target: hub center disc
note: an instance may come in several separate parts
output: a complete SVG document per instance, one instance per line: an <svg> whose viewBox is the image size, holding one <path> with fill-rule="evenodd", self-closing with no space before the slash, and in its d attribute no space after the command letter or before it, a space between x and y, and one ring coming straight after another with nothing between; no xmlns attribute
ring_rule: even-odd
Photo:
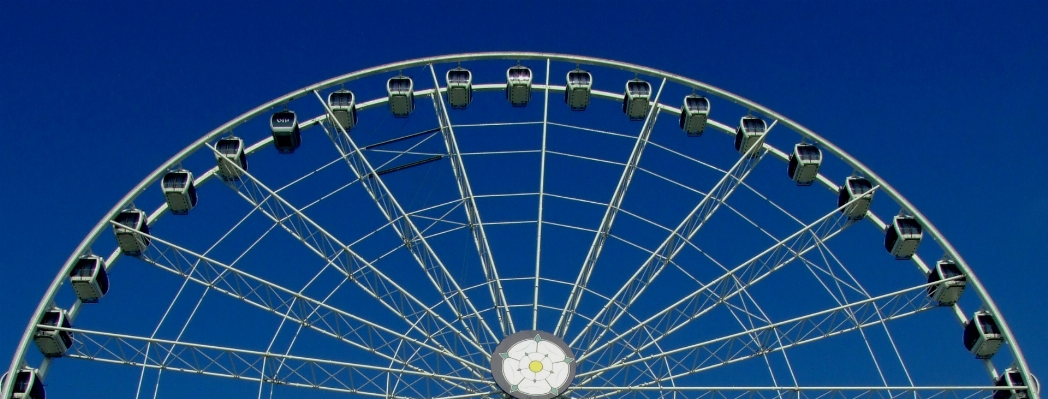
<svg viewBox="0 0 1048 399"><path fill-rule="evenodd" d="M515 333L504 339L496 348L491 357L491 370L493 378L503 391L518 399L551 399L563 393L571 385L576 371L576 362L568 345L558 337L546 332L537 330L529 330Z"/></svg>

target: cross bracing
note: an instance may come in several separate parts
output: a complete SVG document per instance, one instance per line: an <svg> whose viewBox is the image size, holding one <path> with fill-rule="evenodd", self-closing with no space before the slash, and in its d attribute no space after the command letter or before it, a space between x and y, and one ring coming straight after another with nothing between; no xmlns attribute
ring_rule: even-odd
<svg viewBox="0 0 1048 399"><path fill-rule="evenodd" d="M656 100L638 134L558 122L549 112L549 94L564 92L565 86L550 85L550 63L564 61L562 56L513 53L514 58L546 60L546 83L531 86L547 94L541 121L504 122L452 120L441 102L448 89L435 77L436 89L415 90L419 99L433 99L444 149L423 148L422 143L436 131L406 138L389 147L357 146L354 136L325 113L301 124L323 129L352 173L335 191L295 206L285 199L284 187L272 190L245 170L241 180L227 182L250 209L322 262L323 270L338 270L343 276L328 296L306 294L307 290L258 279L236 262L222 263L179 244L160 229L148 235L153 245L138 258L195 285L277 315L276 320L301 327L386 360L384 365L362 364L423 374L440 367L439 391L424 391L420 385L387 374L382 383L374 381L359 393L400 397L449 397L492 394L486 372L488 351L502 336L526 325L567 331L588 364L577 382L577 393L658 397L715 397L733 389L688 386L692 375L753 359L766 363L772 386L752 385L744 391L751 397L949 396L968 388L967 397L984 397L994 393L974 383L967 387L896 386L882 375L883 387L805 386L804 379L782 373L768 355L794 353L811 343L848 334L869 342L868 332L880 328L892 340L887 321L906 318L938 307L927 297L928 287L909 287L910 301L887 299L851 273L859 268L827 245L854 223L837 217L813 223L766 193L760 179L748 175L757 165L733 167L700 159L658 137L668 126L651 127L659 113L675 116L680 110ZM475 167L466 179L464 159L527 156L614 165L641 178L652 178L703 198L690 225L683 228L628 202L642 190L611 190L612 197L560 195L554 185L512 193L474 193ZM620 291L571 284L572 278L549 277L558 271L548 260L551 248L536 240L533 273L521 276L499 251L499 233L514 226L531 226L550 238L569 230L600 238L596 253L628 249L651 259L631 268ZM578 154L544 143L550 128L582 129L659 149L720 173L726 180L712 189L632 159ZM807 270L837 305L824 305L826 310L802 316L809 322L790 327L765 313L766 300L750 294L763 288L759 283L794 262L790 269ZM385 175L406 176L417 166L400 162L370 162L391 157L440 157L434 164L448 161L459 196L424 205L432 212L403 207L404 196L384 184ZM329 221L305 216L317 205L354 189L357 182L387 222L364 236L337 237L324 227ZM879 186L881 202L892 201L908 214L916 213L905 199L855 160L792 121L751 102L679 76L654 74L672 84L684 83L714 96L721 95L815 142ZM733 214L773 242L752 252L759 254L746 262L724 261L696 230ZM542 129L543 145L509 150L459 150L459 143L467 140L459 129L508 127ZM732 343L714 347L681 346L680 335L692 321L709 316L715 307L742 329L720 337ZM354 319L331 302L331 295L348 288L372 297L391 320ZM486 282L462 277L444 251L442 240L469 237ZM426 282L441 296L435 301L416 298L416 285L382 269L404 252L410 253ZM734 191L753 193L798 224L792 233L767 227L762 216L733 198ZM551 211L558 201L596 206L619 216L619 223L568 222ZM501 217L482 201L512 196L535 199L548 210L528 217ZM682 302L651 308L652 291L669 272L685 277L699 289L671 295ZM330 86L393 68L387 65L306 88L281 99L278 103L321 92ZM1026 374L1025 364L1011 341L1003 347L1014 357L982 363L995 379L1011 359ZM401 244L368 251L370 259L362 257L353 249L385 234L396 236ZM638 224L648 225L670 237L656 245L623 229ZM766 156L784 159L790 154L776 149L772 143L753 147L763 155L743 161L756 163ZM931 237L953 261L959 258L936 230L917 213ZM874 363L892 351L906 369L903 357L893 340L886 351L867 346ZM719 277L695 273L697 257L723 270ZM429 59L415 66L431 65L451 61L507 56L507 54ZM876 208L865 218L883 232L885 209ZM969 278L968 298L988 299L975 278ZM621 101L622 94L594 89L593 97ZM917 254L912 261L922 273L935 266ZM964 303L941 310L965 320ZM559 324L576 316L585 335ZM710 119L706 129L730 132L733 127ZM384 105L384 99L358 102L359 111ZM502 89L503 85L476 83L477 93ZM285 360L270 371L277 374L296 369ZM558 172L534 170L540 180L555 179ZM528 300L510 295L522 285L528 285ZM827 176L819 176L818 183L834 191L836 186ZM253 111L222 129L226 129L264 111ZM598 257L586 257L597 272L603 269ZM252 146L249 152L272 145L268 138ZM599 67L618 64L581 57ZM163 207L149 217L152 225L167 208ZM628 66L627 71L652 73L643 67ZM259 385L283 383L258 377ZM285 358L297 357L292 347L286 347ZM684 262L673 253L691 251ZM586 302L603 303L596 312ZM389 149L405 143L414 145L407 149ZM201 185L215 173L202 173ZM44 358L42 371L55 361ZM82 306L70 306L74 317ZM821 212L837 211L821 204ZM541 319L552 316L549 327Z"/></svg>

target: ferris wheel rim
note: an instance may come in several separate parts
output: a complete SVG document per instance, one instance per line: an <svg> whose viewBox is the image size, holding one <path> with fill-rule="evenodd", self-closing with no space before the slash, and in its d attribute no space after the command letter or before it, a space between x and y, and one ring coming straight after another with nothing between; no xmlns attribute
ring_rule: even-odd
<svg viewBox="0 0 1048 399"><path fill-rule="evenodd" d="M127 207L165 172L188 156L237 126L279 105L327 88L365 77L417 66L478 60L508 59L551 60L612 68L661 78L697 89L745 107L776 120L839 158L875 184L906 212L914 216L940 247L963 271L986 309L995 316L1005 340L1010 345L1016 367L1025 375L1033 376L1009 326L993 300L963 258L930 220L889 184L858 160L829 141L796 122L770 109L736 94L690 78L645 66L600 58L563 54L535 52L477 52L426 57L391 63L355 71L322 81L275 98L221 125L180 151L146 177L131 190L99 221L62 266L32 315L9 367L9 373L21 368L39 315L48 309L70 268L108 226L112 217ZM212 178L214 169L199 178ZM657 107L673 107L656 102ZM547 84L546 89L558 89ZM380 97L375 104L384 103ZM46 361L41 371L46 372Z"/></svg>

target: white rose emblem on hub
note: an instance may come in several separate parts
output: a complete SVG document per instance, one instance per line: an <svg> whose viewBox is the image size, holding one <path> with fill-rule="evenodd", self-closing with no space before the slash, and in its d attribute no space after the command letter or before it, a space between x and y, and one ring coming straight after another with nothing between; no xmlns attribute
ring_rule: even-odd
<svg viewBox="0 0 1048 399"><path fill-rule="evenodd" d="M513 334L503 340L497 347L491 358L492 366L492 375L501 389L517 399L551 399L562 394L570 385L576 372L576 363L568 345L561 339L543 331L529 330Z"/></svg>

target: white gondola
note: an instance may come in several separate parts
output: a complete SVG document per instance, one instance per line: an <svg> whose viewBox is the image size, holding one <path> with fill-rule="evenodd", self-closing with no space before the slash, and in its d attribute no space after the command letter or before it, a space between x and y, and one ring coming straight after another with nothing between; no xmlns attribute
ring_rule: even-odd
<svg viewBox="0 0 1048 399"><path fill-rule="evenodd" d="M198 199L193 177L191 172L184 170L169 171L162 179L161 186L169 209L172 214L179 215L186 215L197 203Z"/></svg>
<svg viewBox="0 0 1048 399"><path fill-rule="evenodd" d="M60 357L64 355L72 345L73 341L70 333L66 331L59 331L42 327L37 327L34 336L34 341L38 348L45 357ZM48 326L69 328L71 326L68 320L68 316L65 311L54 307L53 309L46 311L39 321L39 325L44 326Z"/></svg>
<svg viewBox="0 0 1048 399"><path fill-rule="evenodd" d="M452 108L457 109L464 109L472 102L472 73L467 69L459 67L454 69L449 70L446 75L447 87L447 93L448 101Z"/></svg>
<svg viewBox="0 0 1048 399"><path fill-rule="evenodd" d="M915 253L920 243L923 234L921 226L913 216L895 216L893 223L886 227L885 239L884 243L885 249L899 260L903 260L910 259Z"/></svg>
<svg viewBox="0 0 1048 399"><path fill-rule="evenodd" d="M79 258L74 265L70 273L70 282L79 299L84 303L96 303L109 291L109 281L105 262L102 257L95 255L86 255Z"/></svg>
<svg viewBox="0 0 1048 399"><path fill-rule="evenodd" d="M592 87L592 76L589 72L578 69L567 72L566 81L566 89L564 95L565 103L569 105L570 109L574 111L582 111L586 109L590 101L590 95Z"/></svg>
<svg viewBox="0 0 1048 399"><path fill-rule="evenodd" d="M10 399L46 399L46 393L43 383L38 374L37 370L26 367L18 371L13 382ZM0 380L0 386L3 386L9 376L6 372Z"/></svg>
<svg viewBox="0 0 1048 399"><path fill-rule="evenodd" d="M682 130L692 137L700 137L704 130L710 109L710 101L704 97L693 94L685 97L681 110L679 125Z"/></svg>
<svg viewBox="0 0 1048 399"><path fill-rule="evenodd" d="M645 119L650 105L650 97L652 90L650 83L639 79L633 79L626 82L622 111L627 114L630 120L637 121Z"/></svg>
<svg viewBox="0 0 1048 399"><path fill-rule="evenodd" d="M1021 372L1017 368L1013 367L1007 369L999 376L995 386L1010 388L1023 386L1024 387L1029 386L1023 377ZM1029 399L1029 388L1021 388L1019 389L1008 389L996 390L992 399Z"/></svg>
<svg viewBox="0 0 1048 399"><path fill-rule="evenodd" d="M296 113L289 110L285 110L273 113L270 124L274 145L278 152L284 154L291 154L300 146L301 140L300 129Z"/></svg>
<svg viewBox="0 0 1048 399"><path fill-rule="evenodd" d="M339 90L328 94L327 104L335 118L335 120L347 133L357 124L357 112L355 104L355 96L351 91L345 90Z"/></svg>
<svg viewBox="0 0 1048 399"><path fill-rule="evenodd" d="M1003 336L995 319L992 314L986 311L977 311L969 322L965 326L963 337L965 347L979 359L987 359L993 356L998 350L1003 343Z"/></svg>
<svg viewBox="0 0 1048 399"><path fill-rule="evenodd" d="M133 256L137 256L147 249L150 243L150 239L137 233L149 234L149 229L145 212L135 209L121 211L114 220L113 230L121 250L125 255Z"/></svg>
<svg viewBox="0 0 1048 399"><path fill-rule="evenodd" d="M226 137L218 141L215 147L217 151L216 158L218 165L218 173L225 181L238 181L243 171L248 171L248 166L247 157L245 151L245 146L243 140L237 137Z"/></svg>
<svg viewBox="0 0 1048 399"><path fill-rule="evenodd" d="M949 306L955 304L959 299L967 284L965 276L954 262L947 260L942 260L937 263L935 268L928 273L928 283L938 283L927 288L929 297L937 302L941 306ZM952 278L960 276L956 279L948 281L941 281Z"/></svg>
<svg viewBox="0 0 1048 399"><path fill-rule="evenodd" d="M873 195L873 193L863 195L873 189L873 187L870 181L861 177L848 177L845 182L838 190L838 201L837 206L841 207L856 198L860 198L848 206L840 210L851 220L859 220L864 218L870 207Z"/></svg>
<svg viewBox="0 0 1048 399"><path fill-rule="evenodd" d="M751 148L760 143L767 130L767 125L765 121L759 117L749 116L745 116L740 119L740 124L737 128L734 144L736 150L741 154L747 154ZM750 153L749 157L757 157L760 153L760 148Z"/></svg>
<svg viewBox="0 0 1048 399"><path fill-rule="evenodd" d="M788 176L800 186L810 186L818 176L818 172L821 165L822 157L821 150L813 144L802 143L796 144L788 162Z"/></svg>
<svg viewBox="0 0 1048 399"><path fill-rule="evenodd" d="M415 105L413 90L413 81L410 77L399 76L388 79L387 83L388 103L389 109L394 116L398 118L408 117L413 110Z"/></svg>
<svg viewBox="0 0 1048 399"><path fill-rule="evenodd" d="M530 68L518 65L507 69L506 76L507 74L506 96L507 100L515 107L523 107L527 105L531 98L532 76L532 72Z"/></svg>

